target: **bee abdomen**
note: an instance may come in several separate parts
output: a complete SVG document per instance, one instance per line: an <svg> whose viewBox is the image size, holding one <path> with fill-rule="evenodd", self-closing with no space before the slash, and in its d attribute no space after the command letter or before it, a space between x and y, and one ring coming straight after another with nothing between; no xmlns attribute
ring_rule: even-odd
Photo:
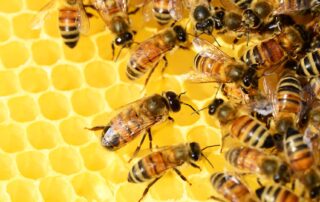
<svg viewBox="0 0 320 202"><path fill-rule="evenodd" d="M234 0L234 2L240 9L244 10L249 8L252 1L253 0Z"/></svg>
<svg viewBox="0 0 320 202"><path fill-rule="evenodd" d="M79 39L79 14L77 10L73 8L63 8L59 10L59 27L61 35L64 40L64 42L67 46L71 48L75 47Z"/></svg>
<svg viewBox="0 0 320 202"><path fill-rule="evenodd" d="M143 163L143 159L142 158L139 162L134 165L129 173L128 178L128 182L135 183L139 183L144 182L152 178L147 172L147 171Z"/></svg>
<svg viewBox="0 0 320 202"><path fill-rule="evenodd" d="M308 53L307 53L305 57L301 59L298 65L297 73L300 75L309 77L314 76L319 76L320 72L320 49L318 49L312 52Z"/></svg>
<svg viewBox="0 0 320 202"><path fill-rule="evenodd" d="M164 25L168 23L171 19L170 11L168 9L168 0L154 0L154 4L153 11L156 19L159 24Z"/></svg>
<svg viewBox="0 0 320 202"><path fill-rule="evenodd" d="M216 61L208 57L204 57L200 54L197 54L194 59L194 63L196 70L202 73L206 73L212 75L219 74L220 76L221 63L218 61Z"/></svg>
<svg viewBox="0 0 320 202"><path fill-rule="evenodd" d="M290 191L280 186L273 185L275 186L268 186L262 187L256 190L256 193L259 199L264 202L298 202L300 198Z"/></svg>
<svg viewBox="0 0 320 202"><path fill-rule="evenodd" d="M148 69L145 67L141 65L139 65L137 61L133 59L130 59L130 61L127 67L126 72L127 77L131 80L134 80L139 78L144 75L147 71Z"/></svg>

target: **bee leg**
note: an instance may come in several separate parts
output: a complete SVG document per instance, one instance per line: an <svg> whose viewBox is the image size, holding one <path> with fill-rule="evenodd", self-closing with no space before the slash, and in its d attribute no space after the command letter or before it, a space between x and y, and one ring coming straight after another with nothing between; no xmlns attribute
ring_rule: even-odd
<svg viewBox="0 0 320 202"><path fill-rule="evenodd" d="M169 116L168 119L170 121L173 123L174 122L174 118L173 118Z"/></svg>
<svg viewBox="0 0 320 202"><path fill-rule="evenodd" d="M200 166L199 166L192 162L189 162L190 165L195 168L199 169L201 172L201 170Z"/></svg>
<svg viewBox="0 0 320 202"><path fill-rule="evenodd" d="M94 126L96 127L89 128L85 128L85 129L93 131L103 130L107 127L105 126Z"/></svg>
<svg viewBox="0 0 320 202"><path fill-rule="evenodd" d="M138 7L137 7L133 10L128 12L128 15L133 15L137 13L141 8L139 5Z"/></svg>
<svg viewBox="0 0 320 202"><path fill-rule="evenodd" d="M129 160L128 163L130 163L133 158L137 155L141 147L141 146L143 143L145 139L147 133L145 133L142 138L139 144L134 152L132 156Z"/></svg>
<svg viewBox="0 0 320 202"><path fill-rule="evenodd" d="M115 53L115 49L114 40L111 44L112 54L112 60L114 60Z"/></svg>
<svg viewBox="0 0 320 202"><path fill-rule="evenodd" d="M144 88L146 88L147 85L151 76L153 73L156 67L158 66L159 62L157 63L156 64L150 71L146 79L144 84Z"/></svg>
<svg viewBox="0 0 320 202"><path fill-rule="evenodd" d="M297 181L294 180L291 186L291 190L294 191L295 191L295 182Z"/></svg>
<svg viewBox="0 0 320 202"><path fill-rule="evenodd" d="M210 196L209 199L216 200L216 201L225 202L225 201L219 198L214 196Z"/></svg>
<svg viewBox="0 0 320 202"><path fill-rule="evenodd" d="M161 176L157 178L150 183L148 185L144 191L142 196L141 197L138 201L140 202L145 196L148 192L152 185L156 183L162 176Z"/></svg>
<svg viewBox="0 0 320 202"><path fill-rule="evenodd" d="M150 127L147 131L149 140L149 147L151 151L153 147L152 146L152 136Z"/></svg>
<svg viewBox="0 0 320 202"><path fill-rule="evenodd" d="M221 145L220 152L221 154L224 146L225 137L226 139L230 134L229 133L221 137Z"/></svg>
<svg viewBox="0 0 320 202"><path fill-rule="evenodd" d="M165 63L162 69L161 74L163 74L168 65L168 61L165 55L163 58L163 59Z"/></svg>
<svg viewBox="0 0 320 202"><path fill-rule="evenodd" d="M257 182L261 188L262 186L263 188L263 185L260 180L260 178L257 178Z"/></svg>
<svg viewBox="0 0 320 202"><path fill-rule="evenodd" d="M182 180L186 182L191 186L192 185L187 179L177 168L173 168L173 169L179 176Z"/></svg>

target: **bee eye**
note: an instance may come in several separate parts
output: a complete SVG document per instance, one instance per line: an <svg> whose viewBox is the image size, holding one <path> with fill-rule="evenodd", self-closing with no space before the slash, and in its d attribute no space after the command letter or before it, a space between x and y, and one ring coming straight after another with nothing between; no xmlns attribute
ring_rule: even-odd
<svg viewBox="0 0 320 202"><path fill-rule="evenodd" d="M165 94L165 96L168 102L170 109L174 112L176 112L180 111L181 107L180 101L176 98L178 97L177 94L171 91L167 91Z"/></svg>
<svg viewBox="0 0 320 202"><path fill-rule="evenodd" d="M133 37L131 33L127 32L124 34L124 38L126 39L126 41L132 40Z"/></svg>
<svg viewBox="0 0 320 202"><path fill-rule="evenodd" d="M120 37L116 37L115 41L116 45L122 45L124 42L123 38L121 37L123 36L118 36Z"/></svg>

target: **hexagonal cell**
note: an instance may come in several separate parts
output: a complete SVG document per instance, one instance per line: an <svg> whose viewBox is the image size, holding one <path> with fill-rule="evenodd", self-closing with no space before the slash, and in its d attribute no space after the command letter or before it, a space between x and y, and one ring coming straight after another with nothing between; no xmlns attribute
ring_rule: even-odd
<svg viewBox="0 0 320 202"><path fill-rule="evenodd" d="M174 77L160 76L157 80L157 78L150 80L150 81L147 86L146 89L147 94L152 94L156 92L160 94L164 91L173 91L177 93L183 92L179 81L175 78Z"/></svg>
<svg viewBox="0 0 320 202"><path fill-rule="evenodd" d="M37 185L33 181L24 179L14 179L10 181L9 181L7 185L7 192L9 193L11 200L11 202L19 202L23 201L24 202L28 202L41 201L41 196L38 189Z"/></svg>
<svg viewBox="0 0 320 202"><path fill-rule="evenodd" d="M27 0L25 1L27 6L28 10L40 11L40 9L44 7L49 1L43 1L39 2L39 0Z"/></svg>
<svg viewBox="0 0 320 202"><path fill-rule="evenodd" d="M117 78L117 73L114 64L100 61L97 61L90 63L86 66L84 71L86 80L89 85L93 87L101 88L103 87L107 87L115 83L115 82Z"/></svg>
<svg viewBox="0 0 320 202"><path fill-rule="evenodd" d="M196 83L185 80L183 83L184 88L189 96L193 98L193 99L202 100L212 97L216 94L218 90L220 85L216 83Z"/></svg>
<svg viewBox="0 0 320 202"><path fill-rule="evenodd" d="M175 113L171 113L171 115L174 119L175 120L175 124L182 126L186 126L191 125L198 121L200 117L198 114L194 113L194 112L190 107L183 105L181 105L181 109L179 112ZM182 97L182 101L191 105L196 109L197 109L197 107L189 98L185 98L185 100L183 95Z"/></svg>
<svg viewBox="0 0 320 202"><path fill-rule="evenodd" d="M11 25L9 21L5 18L4 17L0 17L0 23L2 26L0 28L0 42L3 42L9 39L11 35Z"/></svg>
<svg viewBox="0 0 320 202"><path fill-rule="evenodd" d="M168 62L168 66L166 70L165 69L165 73L176 75L188 73L192 68L192 66L195 54L193 51L187 50L177 49L179 50L172 50L175 51L174 54L171 54L172 52L168 54L167 55ZM177 58L183 58L183 60L175 59Z"/></svg>
<svg viewBox="0 0 320 202"><path fill-rule="evenodd" d="M66 59L75 62L84 62L90 60L95 54L95 46L91 39L92 38L81 36L75 48L72 49L68 48L70 47L64 46L64 54Z"/></svg>
<svg viewBox="0 0 320 202"><path fill-rule="evenodd" d="M10 152L8 153L21 151L25 149L27 145L26 135L24 129L25 128L22 128L20 124L11 124L3 125L5 124L1 125L0 126L0 148L1 148L6 152Z"/></svg>
<svg viewBox="0 0 320 202"><path fill-rule="evenodd" d="M166 121L168 122L159 125L155 127L152 127L151 131L152 133L153 144L159 146L159 147L164 146L176 144L181 144L179 143L185 142L184 138L186 135L187 134L182 134L180 129L179 129L173 126L176 124L169 122L171 121Z"/></svg>
<svg viewBox="0 0 320 202"><path fill-rule="evenodd" d="M70 90L81 87L81 86L83 79L82 75L78 67L66 64L61 64L63 65L58 65L53 68L51 76L54 87L60 90Z"/></svg>
<svg viewBox="0 0 320 202"><path fill-rule="evenodd" d="M112 154L104 148L102 147L100 143L92 143L80 149L81 154L84 161L84 163L87 169L97 171L95 170L100 170L104 168L109 160L109 156L114 155Z"/></svg>
<svg viewBox="0 0 320 202"><path fill-rule="evenodd" d="M50 164L55 171L64 174L68 175L71 174L78 172L81 168L82 166L81 161L81 157L77 150L76 150L71 147L60 147L50 151L49 157L50 161Z"/></svg>
<svg viewBox="0 0 320 202"><path fill-rule="evenodd" d="M52 12L49 17L45 19L44 25L43 27L45 31L50 37L57 38L59 43L62 45L63 45L63 40L60 34L59 27L58 15L58 11L54 12Z"/></svg>
<svg viewBox="0 0 320 202"><path fill-rule="evenodd" d="M22 8L24 3L19 0L12 0L8 2L6 1L0 1L0 12L11 13L19 12Z"/></svg>
<svg viewBox="0 0 320 202"><path fill-rule="evenodd" d="M73 177L71 181L74 189L76 193L80 196L84 197L89 201L111 201L113 198L112 193L109 188L109 187L104 180L100 176L90 173L82 173Z"/></svg>
<svg viewBox="0 0 320 202"><path fill-rule="evenodd" d="M45 154L41 152L37 151L27 151L29 152L24 152L17 155L16 159L18 168L21 174L25 177L33 179L37 179L46 176L48 173L49 163L47 158Z"/></svg>
<svg viewBox="0 0 320 202"><path fill-rule="evenodd" d="M210 127L208 127L204 125L200 125L195 127L188 131L187 136L187 141L190 142L194 141L198 142L201 146L201 147L205 147L210 145L214 145L217 144L217 145L221 144L220 141L220 130L216 129L217 130L214 130ZM209 149L208 153L219 150L220 148L221 147L218 147Z"/></svg>
<svg viewBox="0 0 320 202"><path fill-rule="evenodd" d="M90 131L85 129L86 126L88 125L84 119L80 117L71 117L62 121L59 128L62 136L65 142L72 145L81 145L86 143L91 139L90 136L91 136Z"/></svg>
<svg viewBox="0 0 320 202"><path fill-rule="evenodd" d="M61 119L69 115L70 110L70 106L68 100L63 94L55 92L49 92L42 94L39 98L39 103L42 114L47 118L52 120L56 120Z"/></svg>
<svg viewBox="0 0 320 202"><path fill-rule="evenodd" d="M71 184L69 184L68 179L58 176L60 177L51 177L45 178L40 181L40 186L39 184L40 191L45 202L66 202L73 201L74 197L74 193Z"/></svg>
<svg viewBox="0 0 320 202"><path fill-rule="evenodd" d="M21 85L24 90L30 92L35 93L39 92L44 91L49 87L49 79L47 74L46 71L43 70L43 68L32 67L28 67L28 68L23 69L21 73L19 75Z"/></svg>
<svg viewBox="0 0 320 202"><path fill-rule="evenodd" d="M59 133L54 125L49 122L42 121L38 121L28 125L27 129L28 139L30 143L34 148L39 149L49 149L55 147L58 143Z"/></svg>
<svg viewBox="0 0 320 202"><path fill-rule="evenodd" d="M7 180L13 177L17 174L17 170L15 162L13 157L7 154L0 154L0 180Z"/></svg>
<svg viewBox="0 0 320 202"><path fill-rule="evenodd" d="M138 201L142 195L143 192L147 185L147 183L141 183L137 184L131 183L122 183L124 184L120 184L119 188L115 194L116 194L115 199L115 201L120 202L126 202L130 201L128 199L131 201ZM145 201L152 201L151 197L147 194L144 200ZM152 187L151 189L153 189Z"/></svg>
<svg viewBox="0 0 320 202"><path fill-rule="evenodd" d="M8 102L9 109L10 111L10 115L12 119L17 121L20 122L26 122L34 120L38 114L39 109L38 108L36 103L33 98L34 97L29 96L25 95L27 96L22 96L11 98Z"/></svg>
<svg viewBox="0 0 320 202"><path fill-rule="evenodd" d="M8 195L7 190L6 183L2 183L0 186L0 201L5 202L11 202L11 200L9 194Z"/></svg>
<svg viewBox="0 0 320 202"><path fill-rule="evenodd" d="M101 95L96 90L87 88L85 88L78 91L74 92L71 98L73 108L75 112L81 115L85 116L89 116L99 112L103 110L104 106L104 101Z"/></svg>
<svg viewBox="0 0 320 202"><path fill-rule="evenodd" d="M108 89L105 94L105 97L110 107L111 107L114 109L116 109L127 104L136 100L142 97L140 89L135 85L126 84L120 83Z"/></svg>
<svg viewBox="0 0 320 202"><path fill-rule="evenodd" d="M4 96L9 95L16 93L19 89L19 82L16 74L12 71L0 71L0 84L1 82L0 89L0 96Z"/></svg>
<svg viewBox="0 0 320 202"><path fill-rule="evenodd" d="M129 169L127 161L125 161L116 154L114 152L112 155L108 155L108 160L107 164L104 169L100 171L101 177L102 175L107 182L111 181L113 183L117 184L128 181L127 180L128 174L128 169Z"/></svg>
<svg viewBox="0 0 320 202"><path fill-rule="evenodd" d="M113 40L112 37L111 38L109 34L102 34L96 38L96 42L98 50L98 53L101 59L106 60L112 60L112 50L111 45Z"/></svg>
<svg viewBox="0 0 320 202"><path fill-rule="evenodd" d="M18 15L13 18L13 24L14 34L18 37L22 38L23 39L32 39L39 38L40 32L39 30L30 29L30 23L32 20L34 16L31 14L25 13L21 13L23 14Z"/></svg>
<svg viewBox="0 0 320 202"><path fill-rule="evenodd" d="M11 42L4 45L0 46L0 57L4 66L7 68L12 68L17 67L25 63L29 58L29 52L24 43L23 42L11 41Z"/></svg>
<svg viewBox="0 0 320 202"><path fill-rule="evenodd" d="M33 58L36 63L40 65L51 65L57 62L60 57L60 49L58 44L57 43L57 42L50 40L41 40L34 42L32 45L32 52Z"/></svg>
<svg viewBox="0 0 320 202"><path fill-rule="evenodd" d="M9 114L7 107L4 103L5 102L0 102L0 123L6 121L7 118L8 120Z"/></svg>
<svg viewBox="0 0 320 202"><path fill-rule="evenodd" d="M192 186L186 186L187 196L194 200L200 201L204 201L209 199L209 197L213 195L213 190L210 181L210 175L203 176L201 175L195 175L197 176L192 176L187 179L192 183Z"/></svg>

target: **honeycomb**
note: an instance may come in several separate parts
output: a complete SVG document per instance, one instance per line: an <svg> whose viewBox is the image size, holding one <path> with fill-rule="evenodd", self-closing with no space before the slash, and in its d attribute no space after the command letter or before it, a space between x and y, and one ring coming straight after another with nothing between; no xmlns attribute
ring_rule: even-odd
<svg viewBox="0 0 320 202"><path fill-rule="evenodd" d="M100 145L100 134L89 131L84 128L105 124L116 109L145 95L170 90L187 93L182 100L200 108L204 106L214 97L217 88L211 84L191 84L183 80L184 74L190 70L195 53L189 50L177 50L172 54L168 54L169 65L164 75L157 69L145 91L142 92L144 78L132 83L125 77L125 70L129 55L129 50L123 50L117 63L111 60L112 55L110 44L114 37L105 27L104 23L96 15L90 19L90 34L82 35L78 44L74 49L70 49L63 44L59 34L57 12L53 12L45 21L40 30L30 30L30 21L49 0L0 0L0 152L0 201L5 202L9 201L16 202L52 201L56 202L71 201L81 202L88 201L137 201L148 183L133 184L127 183L127 176L131 166L128 161L139 142L139 138L117 152L109 152ZM224 171L225 167L223 156L214 148L204 152L215 166L212 169L206 161L200 161L201 171L186 165L181 167L181 171L192 183L192 187L181 180L175 173L170 171L150 189L144 201L206 201L214 192L209 182L209 175L215 171ZM217 122L203 112L200 116L193 114L189 108L183 107L181 112L172 115L176 122L163 124L153 128L153 144L159 146L167 145L189 141L197 141L203 146L220 143L220 136ZM155 33L157 25L153 22L142 28L134 23L143 20L141 15L132 16L134 29L139 30L135 37L135 41L141 41ZM142 150L147 150L149 144L144 144ZM225 45L225 50L232 47Z"/></svg>

